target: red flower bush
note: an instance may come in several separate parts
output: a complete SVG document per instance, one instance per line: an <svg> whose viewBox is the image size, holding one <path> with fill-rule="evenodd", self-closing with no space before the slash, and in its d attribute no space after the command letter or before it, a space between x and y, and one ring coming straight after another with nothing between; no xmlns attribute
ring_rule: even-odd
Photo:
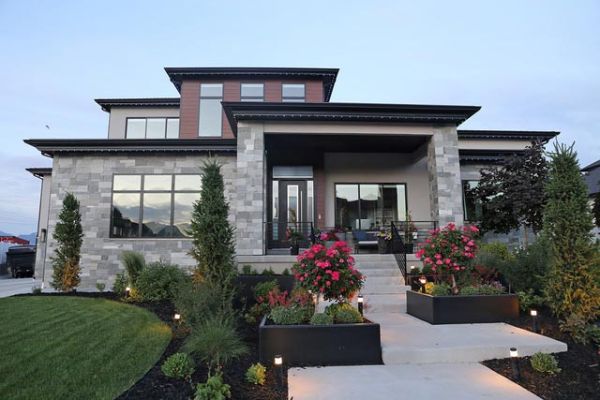
<svg viewBox="0 0 600 400"><path fill-rule="evenodd" d="M430 266L436 275L442 279L446 276L451 276L453 281L454 274L459 273L467 268L469 261L474 258L478 248L477 244L475 240L479 232L478 228L474 226L465 226L461 229L457 228L455 224L450 223L441 229L436 229L430 232L430 236L425 240L425 244L417 251L416 256L420 258L424 266Z"/></svg>
<svg viewBox="0 0 600 400"><path fill-rule="evenodd" d="M344 241L336 241L329 249L321 244L315 244L297 257L297 262L292 268L296 281L296 285L316 294L322 294L324 299L342 302L348 299L362 287L364 276L354 268L354 259L350 254L351 250Z"/></svg>

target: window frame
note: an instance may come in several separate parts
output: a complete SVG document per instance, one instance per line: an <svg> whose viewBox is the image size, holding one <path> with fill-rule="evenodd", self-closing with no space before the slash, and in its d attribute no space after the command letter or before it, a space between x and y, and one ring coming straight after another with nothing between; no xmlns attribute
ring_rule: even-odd
<svg viewBox="0 0 600 400"><path fill-rule="evenodd" d="M176 176L198 176L202 177L202 175L197 173L114 173L111 178L111 196L109 226L109 238L113 239L130 240L193 240L193 238L187 236L179 237L175 237L171 236L167 237L147 236L143 236L144 196L145 193L154 194L170 194L170 213L169 226L174 226L175 210L175 194L201 194L202 186L197 190L175 190ZM121 194L139 194L139 204L137 236L133 237L122 237L113 235L114 219L114 193ZM171 176L171 190L145 190L145 176L160 176L162 175ZM114 190L114 181L115 176L139 176L141 180L139 190Z"/></svg>
<svg viewBox="0 0 600 400"><path fill-rule="evenodd" d="M265 83L263 82L240 82L240 101L243 102L264 102L265 100ZM244 96L243 93L243 86L246 85L261 85L262 87L262 96Z"/></svg>
<svg viewBox="0 0 600 400"><path fill-rule="evenodd" d="M288 102L305 103L306 101L306 83L282 82L281 87L281 102ZM284 96L284 86L287 86L302 86L303 88L303 96Z"/></svg>
<svg viewBox="0 0 600 400"><path fill-rule="evenodd" d="M467 203L465 194L465 184L469 184L471 182L476 182L478 186L480 181L481 180L475 179L462 179L461 182L461 190L463 206L463 218L465 222L480 222L482 217L480 214L480 218L474 220L467 218ZM482 205L480 205L481 209L481 213L483 213L483 209ZM477 214L477 210L475 210L476 215Z"/></svg>
<svg viewBox="0 0 600 400"><path fill-rule="evenodd" d="M223 111L221 103L224 99L224 93L225 87L224 82L201 82L200 85L199 101L198 106L198 138L218 138L223 136ZM201 135L201 123L202 113L200 112L202 105L202 100L220 100L219 105L219 116L220 120L219 129L219 135ZM202 85L221 85L221 96L212 96L202 95Z"/></svg>
<svg viewBox="0 0 600 400"><path fill-rule="evenodd" d="M134 116L130 117L126 117L125 130L125 139L132 140L151 140L174 139L179 139L179 128L177 133L177 137L173 138L169 138L167 135L168 128L168 124L169 120L180 120L180 117L137 117ZM148 119L161 119L165 120L165 124L164 137L160 138L148 139L147 135L148 129ZM128 137L129 124L129 120L144 120L144 138L134 139Z"/></svg>

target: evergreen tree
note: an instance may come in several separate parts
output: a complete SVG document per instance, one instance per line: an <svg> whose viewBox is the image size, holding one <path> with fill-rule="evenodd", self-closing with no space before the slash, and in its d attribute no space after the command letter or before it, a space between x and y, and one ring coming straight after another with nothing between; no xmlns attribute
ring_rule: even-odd
<svg viewBox="0 0 600 400"><path fill-rule="evenodd" d="M548 238L553 256L545 289L548 303L554 313L563 320L575 315L590 321L600 314L600 289L595 281L596 256L590 231L593 227L591 215L588 204L587 189L580 172L576 153L571 146L555 144L554 152L550 154L549 178L545 190L547 198L543 223L544 235Z"/></svg>
<svg viewBox="0 0 600 400"><path fill-rule="evenodd" d="M194 281L199 282L204 282L221 293L223 310L230 309L234 293L234 281L237 271L234 257L235 253L234 242L234 230L228 220L229 206L225 199L223 177L221 173L221 167L214 159L204 163L202 170L202 180L201 199L194 204L191 225L191 232L193 239L193 247L191 253L198 263L194 272Z"/></svg>
<svg viewBox="0 0 600 400"><path fill-rule="evenodd" d="M598 192L594 197L594 202L592 211L596 226L600 228L600 192Z"/></svg>
<svg viewBox="0 0 600 400"><path fill-rule="evenodd" d="M53 273L53 281L51 284L55 289L64 292L71 291L79 285L80 281L79 272L80 274L80 252L83 236L79 206L79 202L73 194L67 193L63 201L63 206L53 233L53 237L57 244L54 257L52 257Z"/></svg>

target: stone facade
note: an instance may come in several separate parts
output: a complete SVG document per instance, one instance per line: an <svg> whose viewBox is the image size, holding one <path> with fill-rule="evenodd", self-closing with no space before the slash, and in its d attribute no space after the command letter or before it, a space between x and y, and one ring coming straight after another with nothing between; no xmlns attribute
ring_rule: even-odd
<svg viewBox="0 0 600 400"><path fill-rule="evenodd" d="M36 265L36 276L48 283L52 278L52 267L51 260L56 244L52 236L62 204L62 200L67 192L72 192L80 202L80 209L84 236L81 252L81 289L93 288L97 282L104 283L108 289L113 286L115 275L124 270L118 258L123 250L131 250L143 253L148 262L157 261L161 259L188 268L194 266L194 261L188 254L192 244L191 239L121 239L109 237L112 195L112 178L114 174L182 174L199 173L202 163L209 156L197 154L176 154L142 155L138 153L126 154L62 154L54 156L51 191L49 205L48 238L45 264L41 256ZM217 159L223 164L222 170L225 182L226 197L231 205L235 175L235 156L218 155ZM235 224L235 212L232 206L230 213L230 221Z"/></svg>
<svg viewBox="0 0 600 400"><path fill-rule="evenodd" d="M464 220L461 177L458 147L458 139L456 127L452 126L435 128L427 146L427 161L430 185L431 219L438 221L441 227L450 222L462 225Z"/></svg>

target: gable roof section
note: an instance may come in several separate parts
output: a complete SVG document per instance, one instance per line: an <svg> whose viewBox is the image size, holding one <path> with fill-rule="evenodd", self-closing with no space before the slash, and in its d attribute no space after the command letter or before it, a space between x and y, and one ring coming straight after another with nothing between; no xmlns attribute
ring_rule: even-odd
<svg viewBox="0 0 600 400"><path fill-rule="evenodd" d="M592 163L582 168L581 171L589 171L598 168L600 168L600 160L597 161Z"/></svg>
<svg viewBox="0 0 600 400"><path fill-rule="evenodd" d="M440 105L383 104L369 103L276 103L254 102L223 102L223 107L234 134L237 134L237 123L244 120L265 121L322 121L412 123L449 123L459 125L479 110L480 106Z"/></svg>
<svg viewBox="0 0 600 400"><path fill-rule="evenodd" d="M537 140L547 141L553 138L560 133L556 131L524 131L502 130L458 130L457 132L459 139L478 139L501 140L528 140L532 141Z"/></svg>
<svg viewBox="0 0 600 400"><path fill-rule="evenodd" d="M112 107L179 107L180 103L180 98L123 98L101 99L95 99L95 102L100 105L103 111L109 112Z"/></svg>
<svg viewBox="0 0 600 400"><path fill-rule="evenodd" d="M323 81L324 99L327 103L331 96L333 89L339 70L336 68L282 68L272 67L268 68L264 67L165 67L166 72L178 91L181 91L181 84L183 80L208 80L231 79L315 79Z"/></svg>

